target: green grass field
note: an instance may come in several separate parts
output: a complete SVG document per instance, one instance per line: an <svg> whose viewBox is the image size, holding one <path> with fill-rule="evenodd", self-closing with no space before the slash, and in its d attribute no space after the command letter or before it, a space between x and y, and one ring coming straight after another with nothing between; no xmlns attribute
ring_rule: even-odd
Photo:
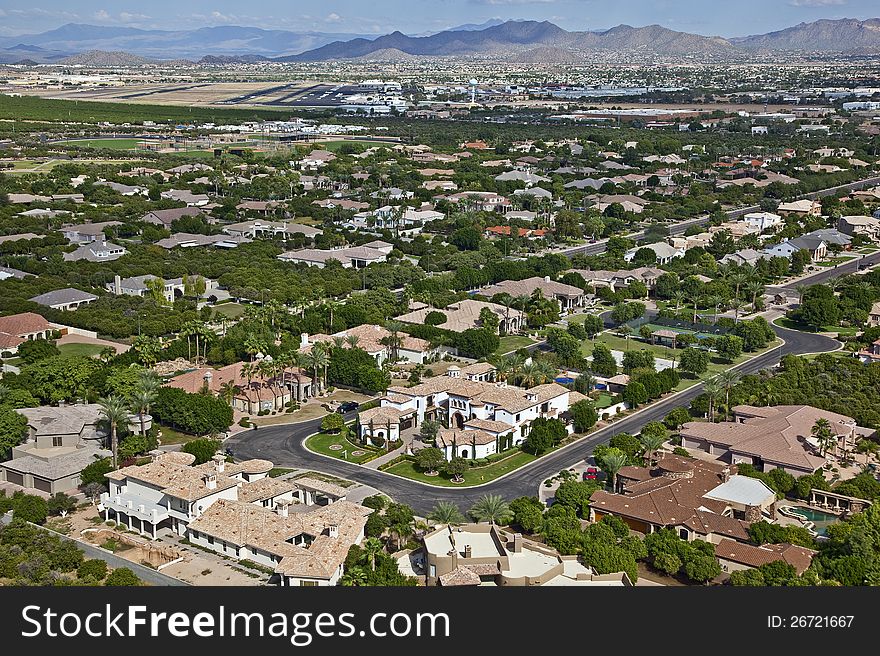
<svg viewBox="0 0 880 656"><path fill-rule="evenodd" d="M345 140L341 140L337 141L319 142L314 144L316 148L327 150L333 152L340 150L345 145L363 145L365 149L375 146L380 147L384 146L390 149L395 145L394 143L375 141Z"/></svg>
<svg viewBox="0 0 880 656"><path fill-rule="evenodd" d="M746 353L741 356L731 363L721 359L712 354L708 371L700 377L705 379L746 361L779 345L781 341L777 339L765 349L752 353ZM677 359L682 349L673 349L666 347L648 344L635 337L630 337L628 346L629 350L649 350L659 359L672 360L673 356ZM627 343L625 339L605 331L595 338L595 342L606 344L610 349L625 352L627 348ZM700 379L682 378L680 383L674 391L681 391L701 382ZM591 355L593 346L591 342L587 341L582 345L582 352L585 357Z"/></svg>
<svg viewBox="0 0 880 656"><path fill-rule="evenodd" d="M25 121L96 123L106 121L118 124L127 123L137 124L149 120L159 123L186 123L207 122L222 123L264 119L277 120L281 114L292 115L291 108L272 109L192 107L149 104L138 104L69 100L45 99L34 96L15 96L0 95L0 118Z"/></svg>
<svg viewBox="0 0 880 656"><path fill-rule="evenodd" d="M78 147L91 148L121 150L136 150L138 143L142 140L138 139L86 139L80 140L61 142L62 145Z"/></svg>
<svg viewBox="0 0 880 656"><path fill-rule="evenodd" d="M535 343L534 341L525 336L513 335L508 335L500 338L500 343L499 348L495 351L496 355L500 355L523 348L527 347Z"/></svg>
<svg viewBox="0 0 880 656"><path fill-rule="evenodd" d="M459 483L453 483L446 475L429 476L417 469L412 461L406 460L395 464L384 471L429 484L447 487L465 487L483 484L515 470L536 459L535 456L518 450L510 456L487 466L468 469L463 476L465 482Z"/></svg>
<svg viewBox="0 0 880 656"><path fill-rule="evenodd" d="M348 461L357 464L362 464L382 454L381 453L352 443L339 434L330 434L321 432L306 439L305 446L316 453ZM331 449L330 446L342 445L342 449Z"/></svg>
<svg viewBox="0 0 880 656"><path fill-rule="evenodd" d="M57 346L63 357L74 357L78 356L93 357L98 356L104 347L100 345L81 343L70 343Z"/></svg>
<svg viewBox="0 0 880 656"><path fill-rule="evenodd" d="M598 399L594 402L595 408L599 410L604 409L611 406L615 404L615 395L605 392L601 392Z"/></svg>
<svg viewBox="0 0 880 656"><path fill-rule="evenodd" d="M245 311L245 306L237 303L223 303L225 304L218 305L213 308L214 316L216 318L223 316L227 317L229 319L236 319L242 316Z"/></svg>
<svg viewBox="0 0 880 656"><path fill-rule="evenodd" d="M180 432L166 426L160 426L161 434L161 445L178 444L183 444L198 438L196 436Z"/></svg>
<svg viewBox="0 0 880 656"><path fill-rule="evenodd" d="M815 327L797 322L787 317L780 317L773 321L773 323L783 328L802 332L817 333L836 333L843 336L852 336L856 335L861 331L858 327L824 326L817 330Z"/></svg>

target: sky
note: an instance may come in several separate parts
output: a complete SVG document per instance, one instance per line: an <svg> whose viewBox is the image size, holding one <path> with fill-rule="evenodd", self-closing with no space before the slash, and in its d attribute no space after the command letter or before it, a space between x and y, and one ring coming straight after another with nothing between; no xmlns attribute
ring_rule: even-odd
<svg viewBox="0 0 880 656"><path fill-rule="evenodd" d="M876 0L711 0L587 0L372 0L256 0L246 3L236 0L151 0L147 2L126 0L0 0L0 36L42 32L70 22L155 29L185 29L219 25L243 25L286 30L378 35L397 30L410 34L433 32L468 23L481 23L492 18L511 19L548 20L568 30L599 30L623 23L635 26L658 24L676 30L728 37L763 33L822 18L880 18L880 3Z"/></svg>

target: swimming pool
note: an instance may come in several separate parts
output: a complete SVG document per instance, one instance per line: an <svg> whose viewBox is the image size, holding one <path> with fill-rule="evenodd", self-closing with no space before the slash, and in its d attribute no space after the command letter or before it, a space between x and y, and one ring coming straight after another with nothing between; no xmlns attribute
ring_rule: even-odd
<svg viewBox="0 0 880 656"><path fill-rule="evenodd" d="M565 384L569 384L574 382L574 378L568 377L557 377L555 380L557 383L565 385Z"/></svg>
<svg viewBox="0 0 880 656"><path fill-rule="evenodd" d="M818 535L823 536L826 534L826 530L829 525L836 523L840 521L840 516L819 510L802 506L788 506L784 509L812 524L812 528Z"/></svg>

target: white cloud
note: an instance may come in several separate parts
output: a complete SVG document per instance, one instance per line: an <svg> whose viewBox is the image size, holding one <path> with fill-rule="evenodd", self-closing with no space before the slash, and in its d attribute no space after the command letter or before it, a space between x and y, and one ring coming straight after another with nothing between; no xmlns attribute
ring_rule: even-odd
<svg viewBox="0 0 880 656"><path fill-rule="evenodd" d="M840 6L846 4L846 0L790 0L789 5L796 7L806 7L811 8L831 6Z"/></svg>
<svg viewBox="0 0 880 656"><path fill-rule="evenodd" d="M100 9L93 14L93 19L100 21L109 21L111 18L110 14L104 9Z"/></svg>
<svg viewBox="0 0 880 656"><path fill-rule="evenodd" d="M325 22L332 23L336 23L341 21L342 17L338 14L334 12L332 13L331 13L325 18Z"/></svg>

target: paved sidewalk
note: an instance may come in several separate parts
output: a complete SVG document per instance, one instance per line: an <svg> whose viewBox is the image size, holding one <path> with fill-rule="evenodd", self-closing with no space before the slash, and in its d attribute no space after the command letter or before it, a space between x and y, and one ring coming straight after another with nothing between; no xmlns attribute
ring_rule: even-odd
<svg viewBox="0 0 880 656"><path fill-rule="evenodd" d="M382 465L405 453L406 447L405 443L397 448L363 464L362 466L367 468L376 470Z"/></svg>

